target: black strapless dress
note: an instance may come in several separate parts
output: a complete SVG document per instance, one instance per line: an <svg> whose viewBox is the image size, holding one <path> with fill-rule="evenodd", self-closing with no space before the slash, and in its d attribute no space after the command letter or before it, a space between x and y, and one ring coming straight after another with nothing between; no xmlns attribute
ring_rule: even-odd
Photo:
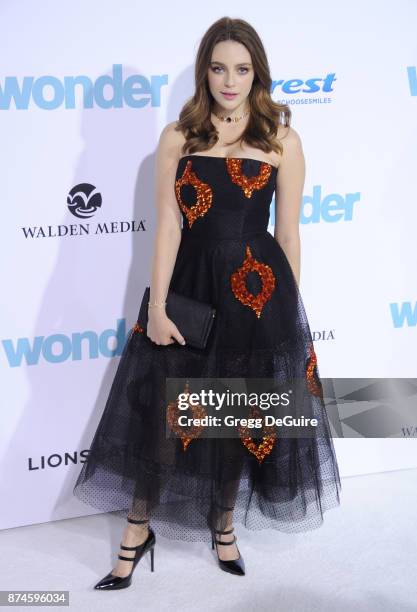
<svg viewBox="0 0 417 612"><path fill-rule="evenodd" d="M166 437L167 408L165 400L166 378L275 378L282 381L305 377L315 391L321 383L309 325L297 284L284 251L268 230L270 204L275 190L277 168L260 160L244 158L227 158L193 154L180 158L176 174L175 193L183 218L182 237L169 289L211 304L218 310L206 349L200 350L176 343L165 346L153 343L138 324L130 330L106 404L87 457L74 486L74 496L96 508L139 519L149 518L156 531L169 538L187 540L210 540L209 526L223 529L229 518L227 508L233 508L233 524L240 523L250 529L272 528L288 532L304 531L321 526L324 512L340 503L341 483L323 396L314 392L308 394L308 410L318 419L317 438L281 438L262 444L245 437L221 439L195 436L185 444L180 436Z"/></svg>

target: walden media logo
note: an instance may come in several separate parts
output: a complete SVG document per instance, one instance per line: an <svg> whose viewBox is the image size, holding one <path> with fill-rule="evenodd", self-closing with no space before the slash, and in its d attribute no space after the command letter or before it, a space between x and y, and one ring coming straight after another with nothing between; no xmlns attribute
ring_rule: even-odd
<svg viewBox="0 0 417 612"><path fill-rule="evenodd" d="M91 235L109 234L133 232L146 231L145 222L145 218L139 221L135 220L123 220L98 222L94 224L87 223L89 222L38 226L27 226L21 227L23 234L26 239L45 238L59 238L72 236ZM67 198L67 205L68 209L76 218L85 219L90 218L102 209L102 196L93 184L85 183L81 183L74 186L69 192Z"/></svg>
<svg viewBox="0 0 417 612"><path fill-rule="evenodd" d="M69 211L75 216L83 219L92 217L102 204L102 195L98 192L94 193L96 187L87 183L82 183L73 187L70 191L67 198L67 203Z"/></svg>
<svg viewBox="0 0 417 612"><path fill-rule="evenodd" d="M127 340L126 327L126 319L117 319L116 329L108 328L99 333L93 330L87 330L80 332L75 332L70 335L59 333L52 334L48 336L35 336L34 338L22 337L16 340L8 339L3 339L2 344L9 366L14 368L18 367L38 365L42 360L54 364L62 363L68 361L78 361L84 359L97 359L101 357L110 358L121 355ZM109 348L110 340L115 341L115 347Z"/></svg>
<svg viewBox="0 0 417 612"><path fill-rule="evenodd" d="M76 90L82 93L81 103L83 108L89 108L98 107L103 109L120 108L126 106L134 108L142 108L147 106L156 107L161 106L161 89L168 84L168 75L151 75L149 79L143 75L131 75L124 80L122 70L122 64L113 64L111 75L102 75L93 81L88 75L66 76L61 79L52 75L46 75L36 78L32 76L24 76L20 83L16 76L6 76L3 85L0 81L0 110L8 110L14 106L18 110L28 110L31 103L41 109L51 111L61 107L68 109L76 109Z"/></svg>

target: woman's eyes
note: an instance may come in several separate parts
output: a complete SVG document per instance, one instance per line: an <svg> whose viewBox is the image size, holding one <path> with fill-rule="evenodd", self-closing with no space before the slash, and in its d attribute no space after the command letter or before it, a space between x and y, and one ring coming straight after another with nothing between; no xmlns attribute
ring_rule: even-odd
<svg viewBox="0 0 417 612"><path fill-rule="evenodd" d="M223 68L219 66L216 66L212 67L212 69L216 74L218 70L222 70ZM240 74L245 74L247 73L249 69L245 67L240 67L239 70L243 70L244 72Z"/></svg>

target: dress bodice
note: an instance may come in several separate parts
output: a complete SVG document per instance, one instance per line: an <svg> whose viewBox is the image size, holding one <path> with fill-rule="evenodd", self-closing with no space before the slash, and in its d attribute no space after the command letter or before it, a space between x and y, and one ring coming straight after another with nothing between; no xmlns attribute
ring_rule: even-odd
<svg viewBox="0 0 417 612"><path fill-rule="evenodd" d="M278 169L271 164L257 159L228 157L220 157L192 154L181 158L178 164L175 183L175 195L183 217L183 238L193 237L202 240L238 239L250 234L268 231L270 205L275 188Z"/></svg>

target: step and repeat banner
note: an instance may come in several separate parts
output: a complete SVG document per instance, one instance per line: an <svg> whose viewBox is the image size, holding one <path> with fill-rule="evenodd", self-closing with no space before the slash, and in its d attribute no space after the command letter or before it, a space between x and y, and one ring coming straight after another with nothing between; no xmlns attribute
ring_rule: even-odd
<svg viewBox="0 0 417 612"><path fill-rule="evenodd" d="M2 255L1 277L0 358L2 393L0 440L1 529L97 512L72 497L72 488L100 418L129 330L136 320L144 287L148 284L156 222L154 187L155 152L161 129L176 118L186 99L193 93L194 61L199 42L209 25L224 15L246 19L256 28L266 47L273 83L271 97L292 107L292 124L303 141L307 172L300 218L301 248L301 291L310 321L321 377L417 378L416 341L417 312L416 227L417 39L415 35L417 4L404 0L396 4L347 2L335 8L332 2L271 3L260 9L251 1L212 2L197 12L192 2L150 3L128 0L117 6L109 1L9 2L0 1L2 30L0 72L0 161L2 220L0 227ZM368 439L359 432L355 439L334 439L342 476L416 467L416 419L405 424L404 439ZM271 201L270 232L274 230L274 205Z"/></svg>

